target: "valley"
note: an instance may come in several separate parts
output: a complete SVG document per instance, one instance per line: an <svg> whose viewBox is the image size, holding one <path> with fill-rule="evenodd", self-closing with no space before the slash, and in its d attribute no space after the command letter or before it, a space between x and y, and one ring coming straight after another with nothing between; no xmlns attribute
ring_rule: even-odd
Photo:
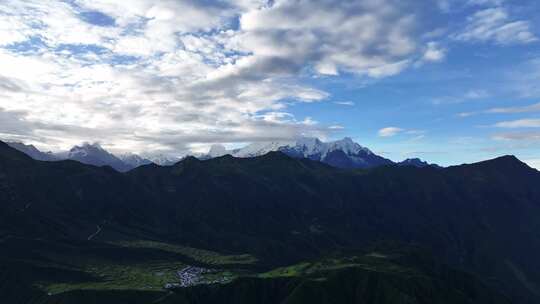
<svg viewBox="0 0 540 304"><path fill-rule="evenodd" d="M143 303L221 303L225 298L234 303L331 303L338 296L370 303L465 303L534 303L537 298L537 250L540 246L536 237L540 213L540 174L511 155L479 163L448 168L403 166L386 166L365 170L341 170L313 160L293 158L277 151L255 158L219 157L207 160L188 158L172 166L146 165L123 174L107 167L96 167L72 161L41 162L0 143L0 171L6 191L0 192L2 245L0 260L4 277L0 292L13 303L81 303L85 300L111 303L136 298Z"/></svg>

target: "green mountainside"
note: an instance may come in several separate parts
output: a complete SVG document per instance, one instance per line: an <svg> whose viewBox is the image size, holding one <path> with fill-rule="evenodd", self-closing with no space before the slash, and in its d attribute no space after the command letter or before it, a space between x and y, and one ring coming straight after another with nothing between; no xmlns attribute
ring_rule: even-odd
<svg viewBox="0 0 540 304"><path fill-rule="evenodd" d="M278 152L255 158L239 159L228 156L202 161L191 157L171 167L147 165L123 174L108 167L94 167L72 161L50 162L36 161L0 142L0 295L9 303L392 303L539 303L540 296L540 173L510 156L475 164L441 169L388 166L367 170L341 170L313 161L291 158ZM177 286L181 270L195 273L196 285L184 288ZM367 250L381 242L390 242L390 249ZM409 252L411 246L423 253Z"/></svg>

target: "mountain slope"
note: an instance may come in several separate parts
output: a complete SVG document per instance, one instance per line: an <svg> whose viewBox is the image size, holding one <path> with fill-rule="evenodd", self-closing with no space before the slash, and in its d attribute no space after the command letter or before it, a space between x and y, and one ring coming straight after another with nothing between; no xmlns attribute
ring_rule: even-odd
<svg viewBox="0 0 540 304"><path fill-rule="evenodd" d="M107 167L99 168L71 161L51 162L38 162L5 145L0 145L0 217L0 234L33 238L86 240L94 234L92 241L123 241L137 239L156 240L225 252L253 254L258 258L261 267L284 265L324 255L337 250L362 248L381 239L418 244L430 249L441 262L478 275L489 285L505 293L516 303L536 303L539 299L538 286L540 282L540 241L538 237L540 218L540 173L510 156L480 163L443 169L388 166L367 170L340 170L316 161L292 158L278 151L260 157L241 159L229 155L204 161L189 157L171 167L160 167L153 164L142 166L123 175Z"/></svg>
<svg viewBox="0 0 540 304"><path fill-rule="evenodd" d="M136 154L130 153L124 153L126 154L121 154L116 157L121 160L126 166L130 170L138 167L143 165L147 165L152 163L152 161L142 157Z"/></svg>
<svg viewBox="0 0 540 304"><path fill-rule="evenodd" d="M110 166L116 170L122 172L128 171L130 167L120 159L114 155L104 149L97 143L93 144L85 143L80 146L74 146L67 154L66 159L78 161L84 164L88 164L98 166Z"/></svg>
<svg viewBox="0 0 540 304"><path fill-rule="evenodd" d="M51 152L47 153L39 151L35 146L31 145L26 145L22 143L16 142L8 142L7 144L11 147L16 149L26 154L36 160L47 161L53 161L58 160Z"/></svg>
<svg viewBox="0 0 540 304"><path fill-rule="evenodd" d="M377 155L368 149L354 142L349 138L345 138L341 140L325 143L317 139L309 138L305 138L296 142L294 146L288 146L279 149L291 157L303 157L325 163L338 168L368 168L394 164L393 162Z"/></svg>
<svg viewBox="0 0 540 304"><path fill-rule="evenodd" d="M429 164L429 163L418 158L410 158L403 161L396 164L396 165L401 166L411 166L420 168L427 167L441 167L435 164Z"/></svg>
<svg viewBox="0 0 540 304"><path fill-rule="evenodd" d="M132 153L127 153L116 156L102 148L99 144L90 144L86 143L80 146L76 146L66 152L59 152L55 154L51 152L42 152L32 145L27 145L15 142L10 142L8 145L22 152L36 160L45 161L74 160L86 164L98 166L110 166L116 170L121 172L125 172L142 165L150 164L152 161Z"/></svg>
<svg viewBox="0 0 540 304"><path fill-rule="evenodd" d="M437 262L428 254L400 245L394 244L394 250L382 250L375 252L363 253L304 262L279 268L254 276L241 278L223 287L211 286L201 286L190 289L176 289L175 293L186 299L186 303L291 303L318 303L322 304L343 303L372 303L376 304L399 303L510 303L508 299L487 287L474 276L448 267Z"/></svg>

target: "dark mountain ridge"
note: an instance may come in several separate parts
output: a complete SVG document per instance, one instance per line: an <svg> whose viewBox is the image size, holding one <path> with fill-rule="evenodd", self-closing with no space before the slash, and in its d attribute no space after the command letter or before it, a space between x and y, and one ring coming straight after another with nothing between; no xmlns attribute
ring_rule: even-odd
<svg viewBox="0 0 540 304"><path fill-rule="evenodd" d="M115 241L139 239L157 240L234 253L250 252L268 267L288 264L340 250L358 249L383 239L425 246L442 262L478 275L489 285L505 293L516 303L534 303L539 299L537 287L540 281L540 262L537 257L540 252L540 173L510 155L476 164L451 167L446 169L387 166L366 170L340 170L316 161L292 158L280 152L272 152L260 157L242 159L226 156L203 161L190 157L170 167L145 165L123 174L108 167L96 167L72 161L39 162L0 142L0 236L34 238L54 240L70 240Z"/></svg>

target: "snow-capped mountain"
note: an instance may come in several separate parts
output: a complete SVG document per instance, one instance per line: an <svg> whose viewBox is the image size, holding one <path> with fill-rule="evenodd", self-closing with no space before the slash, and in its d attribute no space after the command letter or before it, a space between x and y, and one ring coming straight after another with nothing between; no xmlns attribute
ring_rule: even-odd
<svg viewBox="0 0 540 304"><path fill-rule="evenodd" d="M271 142L253 143L243 148L231 150L227 150L222 146L214 145L206 156L206 158L218 157L226 154L230 154L235 157L246 158L260 156L272 151L280 151L292 157L299 158L307 158L313 160L320 161L339 168L367 168L394 164L391 160L378 156L368 149L356 143L350 138L329 142L323 142L317 138L304 137L291 142Z"/></svg>
<svg viewBox="0 0 540 304"><path fill-rule="evenodd" d="M403 161L396 164L396 165L401 166L411 166L420 168L427 167L434 167L438 168L441 167L436 164L429 164L429 163L418 158L410 158Z"/></svg>
<svg viewBox="0 0 540 304"><path fill-rule="evenodd" d="M338 168L368 168L392 164L394 163L390 160L377 155L370 150L356 143L349 137L340 140L328 142L323 142L316 138L304 138L300 139L293 145L280 148L279 150L293 157L303 157L322 162Z"/></svg>
<svg viewBox="0 0 540 304"><path fill-rule="evenodd" d="M121 154L117 155L118 159L119 159L131 169L136 168L143 165L147 165L152 163L152 161L148 159L142 157L136 154L132 153L123 153L125 154Z"/></svg>
<svg viewBox="0 0 540 304"><path fill-rule="evenodd" d="M128 153L116 155L107 151L97 143L92 144L86 143L79 146L75 146L68 151L63 151L55 153L49 152L42 152L32 145L26 145L22 143L14 142L9 142L8 145L26 154L36 160L49 161L72 160L91 165L100 166L110 166L116 170L121 172L125 172L140 166L154 162L163 165L171 165L181 160L180 158L166 157L158 155L155 161L145 158L133 153Z"/></svg>
<svg viewBox="0 0 540 304"><path fill-rule="evenodd" d="M87 164L98 166L104 166L108 165L118 171L123 172L130 170L131 168L119 158L105 150L97 143L92 144L88 143L85 143L80 146L75 146L68 151L67 154L63 153L61 154L66 155L65 159L74 160Z"/></svg>
<svg viewBox="0 0 540 304"><path fill-rule="evenodd" d="M282 148L294 144L294 142L262 142L260 143L253 143L246 146L242 148L233 150L231 154L236 157L243 158L247 158L259 156L264 155L270 152L274 151L278 151Z"/></svg>
<svg viewBox="0 0 540 304"><path fill-rule="evenodd" d="M50 152L42 152L32 145L28 145L18 142L6 142L9 146L22 152L34 159L36 160L45 161L53 161L58 160L58 158Z"/></svg>
<svg viewBox="0 0 540 304"><path fill-rule="evenodd" d="M180 157L172 156L161 154L154 154L156 155L152 155L144 156L144 157L154 163L161 166L171 166L177 163L183 159Z"/></svg>
<svg viewBox="0 0 540 304"><path fill-rule="evenodd" d="M261 156L273 151L280 151L292 157L309 159L322 162L338 168L369 168L386 165L390 165L424 167L428 166L439 167L434 164L430 164L417 158L408 159L402 162L395 163L390 160L376 154L347 137L337 141L324 142L316 138L305 137L292 141L278 141L253 143L241 148L228 150L222 145L216 144L211 147L208 154L195 156L200 159L208 159L223 156L229 154L235 157L246 158ZM163 166L172 166L184 158L161 154L150 154L145 157L130 153L115 155L105 150L98 143L92 144L86 143L80 146L76 146L68 151L54 154L41 152L33 146L20 143L8 143L14 148L38 160L52 161L69 159L96 166L103 166L107 165L121 172L125 172L140 166L152 163Z"/></svg>

